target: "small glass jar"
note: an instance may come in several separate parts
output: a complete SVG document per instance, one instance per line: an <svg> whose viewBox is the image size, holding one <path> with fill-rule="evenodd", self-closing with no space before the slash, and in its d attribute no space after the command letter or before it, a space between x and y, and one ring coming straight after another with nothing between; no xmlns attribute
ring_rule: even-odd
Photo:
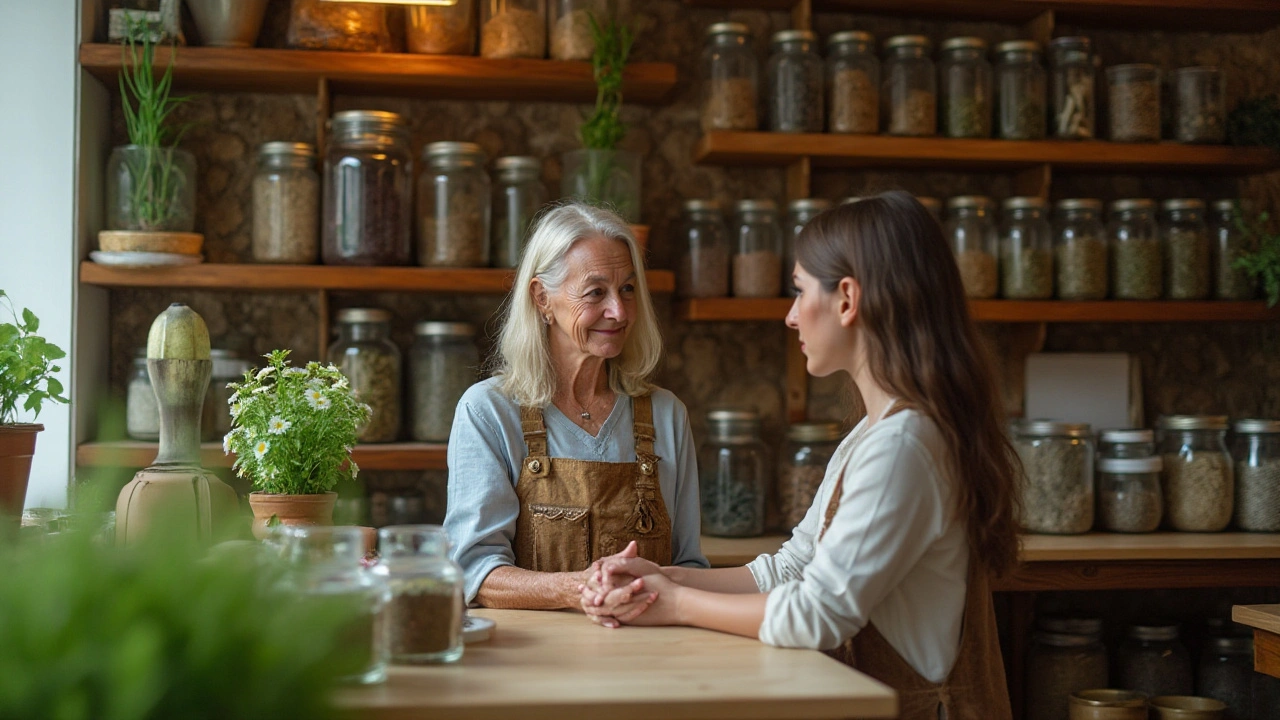
<svg viewBox="0 0 1280 720"><path fill-rule="evenodd" d="M1004 219L1000 243L1001 295L1009 299L1047 299L1052 297L1054 280L1053 265L1053 233L1046 216L1047 202L1041 197L1013 197L1003 201Z"/></svg>
<svg viewBox="0 0 1280 720"><path fill-rule="evenodd" d="M767 450L760 436L760 417L756 412L749 410L716 409L707 413L709 438L701 445L699 457L702 531L706 535L731 537L751 537L763 534L765 497L769 482Z"/></svg>
<svg viewBox="0 0 1280 720"><path fill-rule="evenodd" d="M942 213L943 207L941 202L938 198L925 196L916 196L916 200L931 214L941 227L943 221Z"/></svg>
<svg viewBox="0 0 1280 720"><path fill-rule="evenodd" d="M1234 500L1234 475L1231 456L1225 444L1225 436L1228 426L1226 416L1173 415L1162 417L1160 423L1162 438L1159 448L1163 459L1162 489L1165 500L1165 517L1172 530L1190 532L1216 532L1225 529L1232 519Z"/></svg>
<svg viewBox="0 0 1280 720"><path fill-rule="evenodd" d="M242 381L245 372L251 368L250 362L239 359L234 351L223 349L210 349L212 365L210 381L206 393L202 409L201 424L201 435L203 441L221 441L231 429L232 419L229 408L229 401L232 391L227 387L228 383Z"/></svg>
<svg viewBox="0 0 1280 720"><path fill-rule="evenodd" d="M994 68L997 136L1004 139L1025 140L1043 139L1046 134L1046 110L1047 82L1040 45L1030 41L1010 41L1001 43L995 49L997 60Z"/></svg>
<svg viewBox="0 0 1280 720"><path fill-rule="evenodd" d="M482 57L495 59L512 58L528 58L539 59L546 56L547 33L547 0L506 0L502 2L481 2L481 27L480 52Z"/></svg>
<svg viewBox="0 0 1280 720"><path fill-rule="evenodd" d="M401 352L390 339L390 313L386 310L371 308L349 308L338 311L336 318L337 341L328 348L328 360L342 370L358 399L372 408L371 419L359 429L359 442L391 442L398 438L401 420Z"/></svg>
<svg viewBox="0 0 1280 720"><path fill-rule="evenodd" d="M1164 258L1166 295L1169 299L1186 300L1203 300L1210 296L1211 265L1212 255L1208 231L1204 218L1204 202L1197 199L1171 199L1163 201L1160 227Z"/></svg>
<svg viewBox="0 0 1280 720"><path fill-rule="evenodd" d="M126 432L129 437L136 440L155 441L159 440L160 413L158 401L149 377L147 360L145 349L140 349L134 359L131 378L127 387L126 402Z"/></svg>
<svg viewBox="0 0 1280 720"><path fill-rule="evenodd" d="M1135 429L1107 429L1099 432L1099 440L1098 453L1100 459L1124 459L1145 458L1154 456L1155 450L1155 433L1149 429L1133 428Z"/></svg>
<svg viewBox="0 0 1280 720"><path fill-rule="evenodd" d="M1186 67L1174 71L1172 81L1175 99L1175 140L1184 143L1221 144L1225 139L1226 109L1223 75L1217 67Z"/></svg>
<svg viewBox="0 0 1280 720"><path fill-rule="evenodd" d="M1102 201L1094 199L1066 199L1058 201L1055 210L1055 251L1058 298L1066 300L1093 300L1106 298L1108 282L1108 249L1105 229L1101 221Z"/></svg>
<svg viewBox="0 0 1280 720"><path fill-rule="evenodd" d="M408 52L423 54L454 55L470 56L476 53L477 23L477 11L474 0L454 0L447 4L410 5L405 7L406 43Z"/></svg>
<svg viewBox="0 0 1280 720"><path fill-rule="evenodd" d="M776 132L801 133L822 133L824 122L823 97L824 76L823 61L816 51L817 35L807 30L787 30L775 33L771 38L772 52L767 65L767 80L769 104L769 130Z"/></svg>
<svg viewBox="0 0 1280 720"><path fill-rule="evenodd" d="M1150 697L1173 695L1191 695L1193 691L1191 660L1188 651L1179 640L1179 628L1175 625L1136 625L1128 627L1127 638L1117 650L1118 679L1120 688L1140 692Z"/></svg>
<svg viewBox="0 0 1280 720"><path fill-rule="evenodd" d="M736 244L732 262L732 289L734 297L776 298L781 295L782 259L782 235L777 218L777 206L771 199L739 200L735 206L735 224Z"/></svg>
<svg viewBox="0 0 1280 720"><path fill-rule="evenodd" d="M1069 140L1085 140L1095 138L1096 109L1096 73L1091 41L1087 36L1057 37L1050 42L1050 84L1051 130L1054 138Z"/></svg>
<svg viewBox="0 0 1280 720"><path fill-rule="evenodd" d="M415 328L416 341L410 351L409 367L411 434L414 439L423 442L448 442L456 406L466 390L476 382L480 362L479 353L474 340L475 328L468 323L425 321L417 324Z"/></svg>
<svg viewBox="0 0 1280 720"><path fill-rule="evenodd" d="M831 133L876 134L879 129L880 64L874 50L874 37L869 33L858 31L847 31L833 34L828 38L827 47L826 74L828 117L828 128Z"/></svg>
<svg viewBox="0 0 1280 720"><path fill-rule="evenodd" d="M386 5L369 5L357 3L336 3L323 0L292 0L286 38L287 46L293 49L368 52L389 52L394 50L387 19Z"/></svg>
<svg viewBox="0 0 1280 720"><path fill-rule="evenodd" d="M1159 527L1163 514L1163 502L1160 479L1163 463L1161 457L1135 457L1131 458L1102 458L1098 464L1098 481L1100 524L1102 529L1114 532L1137 533L1152 532Z"/></svg>
<svg viewBox="0 0 1280 720"><path fill-rule="evenodd" d="M595 43L592 31L592 17L602 24L609 16L608 0L550 0L549 17L549 51L551 59L573 61L590 61L595 51Z"/></svg>
<svg viewBox="0 0 1280 720"><path fill-rule="evenodd" d="M688 200L683 203L683 213L679 234L684 240L676 270L676 294L684 298L727 297L729 293L730 271L730 248L727 229L719 202L712 200Z"/></svg>
<svg viewBox="0 0 1280 720"><path fill-rule="evenodd" d="M1068 720L1068 697L1079 690L1102 688L1108 686L1108 664L1106 652L1098 634L1073 634L1037 631L1031 634L1032 641L1027 654L1027 667L1025 704L1028 718L1036 720Z"/></svg>
<svg viewBox="0 0 1280 720"><path fill-rule="evenodd" d="M750 45L750 33L746 24L731 22L712 24L707 31L706 41L701 57L702 92L700 121L703 132L720 130L753 131L758 129L758 61Z"/></svg>
<svg viewBox="0 0 1280 720"><path fill-rule="evenodd" d="M1258 293L1258 281L1250 272L1235 267L1235 263L1249 251L1248 239L1240 224L1252 210L1252 204L1245 200L1227 199L1215 201L1212 205L1213 215L1209 230L1212 241L1214 276L1214 298L1224 300L1254 300Z"/></svg>
<svg viewBox="0 0 1280 720"><path fill-rule="evenodd" d="M818 198L807 198L794 200L788 203L788 212L783 235L782 287L789 292L792 288L792 279L796 263L795 246L796 239L807 224L811 220L819 214L831 208L832 204L829 200Z"/></svg>
<svg viewBox="0 0 1280 720"><path fill-rule="evenodd" d="M535 217L547 200L545 187L541 179L542 163L538 158L527 156L510 156L497 159L494 164L497 182L494 188L492 204L492 241L491 256L493 267L514 268L518 265Z"/></svg>
<svg viewBox="0 0 1280 720"><path fill-rule="evenodd" d="M463 142L433 142L423 149L424 168L418 183L418 202L419 224L417 255L419 264L428 267L487 267L489 263L491 204L491 189L489 177L484 168L484 154L477 144Z"/></svg>
<svg viewBox="0 0 1280 720"><path fill-rule="evenodd" d="M982 299L995 298L999 286L998 255L999 239L993 216L994 205L991 199L983 196L958 196L947 199L948 216L944 231L951 245L967 297Z"/></svg>
<svg viewBox="0 0 1280 720"><path fill-rule="evenodd" d="M937 95L935 70L930 57L931 44L927 37L920 35L898 35L886 40L881 95L883 125L888 134L904 136L934 136L937 132L936 99Z"/></svg>
<svg viewBox="0 0 1280 720"><path fill-rule="evenodd" d="M1280 532L1280 421L1265 419L1243 419L1234 424L1235 440L1234 450L1236 491L1235 500L1235 524L1242 530L1260 532Z"/></svg>
<svg viewBox="0 0 1280 720"><path fill-rule="evenodd" d="M378 531L380 560L374 571L384 577L390 596L385 612L384 624L391 662L399 664L428 664L457 662L463 655L462 627L465 609L463 574L460 566L450 559L450 541L444 528L436 525L397 525L382 528Z"/></svg>
<svg viewBox="0 0 1280 720"><path fill-rule="evenodd" d="M1226 704L1230 718L1266 717L1250 715L1253 704L1254 652L1252 637L1211 637L1207 639L1199 662L1197 696L1216 699Z"/></svg>
<svg viewBox="0 0 1280 720"><path fill-rule="evenodd" d="M322 257L324 264L377 266L409 264L411 260L413 213L413 166L406 123L398 114L379 111L353 110L336 113L331 120L324 166L322 213Z"/></svg>
<svg viewBox="0 0 1280 720"><path fill-rule="evenodd" d="M319 174L314 170L315 148L308 143L270 142L260 146L258 167L252 182L252 254L254 262L267 263L314 264L319 254Z"/></svg>
<svg viewBox="0 0 1280 720"><path fill-rule="evenodd" d="M1125 64L1107 68L1110 140L1117 142L1156 142L1160 140L1161 121L1160 72L1153 64Z"/></svg>
<svg viewBox="0 0 1280 720"><path fill-rule="evenodd" d="M941 106L941 134L946 137L959 138L987 138L991 136L992 98L992 67L986 59L987 43L978 37L955 37L943 42L940 53L938 88Z"/></svg>
<svg viewBox="0 0 1280 720"><path fill-rule="evenodd" d="M790 425L779 459L778 468L777 496L782 524L788 528L796 527L809 511L826 472L827 466L840 442L842 429L837 422L805 422Z"/></svg>
<svg viewBox="0 0 1280 720"><path fill-rule="evenodd" d="M1108 232L1109 257L1111 272L1111 297L1121 300L1154 300L1162 297L1164 272L1159 229L1156 219L1156 202L1150 199L1123 199L1111 202Z"/></svg>
<svg viewBox="0 0 1280 720"><path fill-rule="evenodd" d="M1089 425L1039 420L1018 422L1014 427L1013 443L1021 462L1024 474L1022 526L1030 533L1074 534L1087 532L1094 523L1094 441Z"/></svg>

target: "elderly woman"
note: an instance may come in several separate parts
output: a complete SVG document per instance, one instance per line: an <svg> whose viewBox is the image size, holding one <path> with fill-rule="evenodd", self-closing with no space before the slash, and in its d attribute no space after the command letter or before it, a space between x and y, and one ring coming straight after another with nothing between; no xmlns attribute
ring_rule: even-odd
<svg viewBox="0 0 1280 720"><path fill-rule="evenodd" d="M616 214L586 205L567 204L548 211L535 228L523 256L502 325L492 377L468 389L457 406L448 449L448 503L445 524L454 546L454 559L465 569L466 601L487 607L538 609L579 608L579 588L592 561L627 550L660 565L708 566L699 546L700 526L695 446L685 406L673 394L648 382L661 355L661 342L639 252L627 225Z"/></svg>

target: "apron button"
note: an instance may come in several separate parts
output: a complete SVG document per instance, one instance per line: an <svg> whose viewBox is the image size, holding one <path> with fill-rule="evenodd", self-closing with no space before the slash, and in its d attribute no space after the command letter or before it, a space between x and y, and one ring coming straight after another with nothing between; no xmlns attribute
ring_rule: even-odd
<svg viewBox="0 0 1280 720"><path fill-rule="evenodd" d="M541 472L542 468L542 464L540 460L535 459L528 462L528 467L529 471L533 473L537 473Z"/></svg>
<svg viewBox="0 0 1280 720"><path fill-rule="evenodd" d="M647 475L651 475L653 471L653 467L651 463L647 462L642 462L640 465L640 470L642 474Z"/></svg>

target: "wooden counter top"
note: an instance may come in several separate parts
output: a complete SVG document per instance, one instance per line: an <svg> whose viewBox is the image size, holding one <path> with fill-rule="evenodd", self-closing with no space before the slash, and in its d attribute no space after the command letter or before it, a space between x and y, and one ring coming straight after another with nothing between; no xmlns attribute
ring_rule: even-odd
<svg viewBox="0 0 1280 720"><path fill-rule="evenodd" d="M1280 634L1280 605L1273 604L1271 605L1233 606L1232 619L1236 622L1275 634Z"/></svg>
<svg viewBox="0 0 1280 720"><path fill-rule="evenodd" d="M412 718L487 720L528 720L599 717L611 720L776 719L895 718L898 704L892 690L818 652L773 648L751 639L691 628L601 628L574 613L502 610L474 610L475 614L497 622L492 640L469 645L457 666L392 666L385 685L341 690L336 701L351 717L387 719Z"/></svg>

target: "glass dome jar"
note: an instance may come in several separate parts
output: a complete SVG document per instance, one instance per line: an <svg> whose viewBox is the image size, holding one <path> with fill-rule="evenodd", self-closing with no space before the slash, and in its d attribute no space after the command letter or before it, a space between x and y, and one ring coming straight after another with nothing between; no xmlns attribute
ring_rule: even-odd
<svg viewBox="0 0 1280 720"><path fill-rule="evenodd" d="M1100 459L1127 459L1153 457L1155 451L1155 435L1152 430L1137 428L1129 429L1106 429L1099 432L1098 455Z"/></svg>
<svg viewBox="0 0 1280 720"><path fill-rule="evenodd" d="M1183 67L1173 72L1172 82L1175 100L1174 136L1177 141L1184 143L1222 144L1225 140L1226 110L1223 74L1217 67Z"/></svg>
<svg viewBox="0 0 1280 720"><path fill-rule="evenodd" d="M1172 199L1162 202L1161 232L1165 265L1165 288L1168 299L1189 300L1205 300L1210 295L1211 262L1211 246L1204 217L1204 201L1197 199Z"/></svg>
<svg viewBox="0 0 1280 720"><path fill-rule="evenodd" d="M1213 217L1209 230L1212 243L1214 275L1214 298L1224 300L1256 300L1258 289L1258 280L1246 270L1237 269L1234 264L1249 251L1248 238L1240 226L1252 213L1252 205L1249 201L1240 199L1224 199L1212 203Z"/></svg>
<svg viewBox="0 0 1280 720"><path fill-rule="evenodd" d="M824 74L823 61L816 51L817 35L807 30L787 30L775 33L771 38L772 52L767 65L767 78L769 105L769 130L776 132L803 133L819 133L823 131L824 120L823 99Z"/></svg>
<svg viewBox="0 0 1280 720"><path fill-rule="evenodd" d="M1280 421L1268 419L1244 419L1234 423L1235 445L1234 449L1236 490L1235 501L1235 523L1241 530L1261 532L1280 532Z"/></svg>
<svg viewBox="0 0 1280 720"><path fill-rule="evenodd" d="M683 239L676 271L676 292L680 297L693 298L726 297L729 293L729 273L730 251L728 233L719 202L712 200L688 200L683 203L683 216L680 226L679 234Z"/></svg>
<svg viewBox="0 0 1280 720"><path fill-rule="evenodd" d="M456 663L463 655L462 625L464 618L464 587L462 569L449 557L450 543L445 528L435 525L396 525L379 529L379 562L374 571L384 577L391 596L385 610L385 628L391 661L398 664Z"/></svg>
<svg viewBox="0 0 1280 720"><path fill-rule="evenodd" d="M777 496L782 524L787 528L796 527L809 511L826 472L827 466L839 444L842 434L839 422L804 422L790 425L779 458L777 484Z"/></svg>
<svg viewBox="0 0 1280 720"><path fill-rule="evenodd" d="M477 144L463 142L433 142L423 149L424 168L418 183L419 232L418 237L418 264L430 267L486 267L489 263L491 196L490 180L484 168L484 154Z"/></svg>
<svg viewBox="0 0 1280 720"><path fill-rule="evenodd" d="M821 213L831 208L832 204L829 200L818 198L806 198L789 201L788 206L788 212L783 235L782 287L789 292L792 288L792 279L796 262L795 247L795 241L808 222Z"/></svg>
<svg viewBox="0 0 1280 720"><path fill-rule="evenodd" d="M1009 299L1047 299L1052 297L1054 280L1053 265L1053 233L1046 216L1047 202L1041 197L1012 197L1003 202L1003 223L1000 241L1001 295Z"/></svg>
<svg viewBox="0 0 1280 720"><path fill-rule="evenodd" d="M359 429L358 441L366 443L391 442L398 438L401 421L401 352L390 339L390 313L384 309L366 308L349 308L338 311L336 318L337 340L328 348L328 360L342 370L358 399L372 408L371 419Z"/></svg>
<svg viewBox="0 0 1280 720"><path fill-rule="evenodd" d="M1081 36L1057 37L1049 43L1051 128L1053 137L1058 139L1073 140L1093 139L1095 135L1096 111L1096 71L1090 38Z"/></svg>
<svg viewBox="0 0 1280 720"><path fill-rule="evenodd" d="M547 0L506 0L502 2L481 2L480 21L481 25L480 52L482 57L495 59L518 58L540 59L546 57L547 31Z"/></svg>
<svg viewBox="0 0 1280 720"><path fill-rule="evenodd" d="M1154 300L1162 297L1164 270L1155 201L1150 199L1123 199L1111 202L1108 232L1109 257L1111 272L1111 297L1121 300Z"/></svg>
<svg viewBox="0 0 1280 720"><path fill-rule="evenodd" d="M1187 532L1216 532L1225 529L1231 521L1234 501L1234 475L1232 461L1224 440L1228 425L1226 416L1172 415L1160 419L1161 436L1160 450L1163 460L1162 489L1166 503L1165 516L1172 529Z"/></svg>
<svg viewBox="0 0 1280 720"><path fill-rule="evenodd" d="M494 164L497 182L494 188L492 207L492 241L491 256L493 267L514 268L518 265L535 217L546 201L546 190L541 178L542 164L538 158L527 156L510 156L497 159Z"/></svg>
<svg viewBox="0 0 1280 720"><path fill-rule="evenodd" d="M474 341L475 327L467 323L454 322L424 321L415 326L416 339L410 351L409 367L411 434L414 439L423 442L448 442L456 406L466 390L476 382L480 363L479 352Z"/></svg>
<svg viewBox="0 0 1280 720"><path fill-rule="evenodd" d="M994 205L991 199L983 196L958 196L947 199L948 216L944 230L945 236L949 239L967 296L980 299L995 298L999 284L998 259L999 240L993 216Z"/></svg>
<svg viewBox="0 0 1280 720"><path fill-rule="evenodd" d="M724 22L711 25L707 30L706 42L700 60L702 85L700 121L703 132L722 130L753 131L758 129L758 61L750 45L750 31L744 23Z"/></svg>
<svg viewBox="0 0 1280 720"><path fill-rule="evenodd" d="M752 410L717 409L708 412L708 438L701 446L699 456L702 532L707 535L730 537L750 537L762 534L764 527L764 503L769 480L767 450L760 436L760 416Z"/></svg>
<svg viewBox="0 0 1280 720"><path fill-rule="evenodd" d="M255 262L268 263L315 264L319 254L319 201L320 189L319 174L314 170L315 148L308 143L268 142L259 148L258 167L252 182L252 257Z"/></svg>
<svg viewBox="0 0 1280 720"><path fill-rule="evenodd" d="M1027 717L1037 720L1068 720L1068 697L1079 690L1102 688L1108 686L1108 664L1106 652L1098 634L1074 634L1038 631L1033 633L1027 655L1027 666L1025 703L1028 713Z"/></svg>
<svg viewBox="0 0 1280 720"><path fill-rule="evenodd" d="M930 57L931 44L927 37L920 35L898 35L886 40L881 93L881 104L885 131L890 135L911 136L934 136L937 131L936 100L937 95L935 70Z"/></svg>
<svg viewBox="0 0 1280 720"><path fill-rule="evenodd" d="M987 138L991 136L992 98L992 68L986 59L987 43L978 37L954 37L946 40L941 44L938 88L941 106L941 135L954 138Z"/></svg>
<svg viewBox="0 0 1280 720"><path fill-rule="evenodd" d="M405 33L407 49L410 53L470 56L476 53L477 25L477 10L474 0L453 0L449 3L410 5L405 7Z"/></svg>
<svg viewBox="0 0 1280 720"><path fill-rule="evenodd" d="M126 432L129 437L136 440L155 441L159 440L160 413L158 401L149 377L146 350L141 348L133 360L132 371L126 394Z"/></svg>
<svg viewBox="0 0 1280 720"><path fill-rule="evenodd" d="M1066 300L1093 300L1106 298L1108 281L1108 250L1105 230L1101 221L1102 201L1094 199L1066 199L1058 201L1055 210L1055 251L1058 298Z"/></svg>
<svg viewBox="0 0 1280 720"><path fill-rule="evenodd" d="M994 68L997 136L1004 139L1027 140L1043 139L1046 134L1046 75L1043 65L1040 44L1029 41L1008 41L995 46L996 59Z"/></svg>
<svg viewBox="0 0 1280 720"><path fill-rule="evenodd" d="M732 261L732 291L734 297L776 298L781 295L782 259L782 236L777 217L777 205L771 200L763 199L739 200L735 206L735 222L736 246Z"/></svg>
<svg viewBox="0 0 1280 720"><path fill-rule="evenodd" d="M880 64L874 50L875 42L872 34L860 31L845 31L831 35L827 42L826 76L829 131L833 133L876 134L879 129Z"/></svg>
<svg viewBox="0 0 1280 720"><path fill-rule="evenodd" d="M1160 138L1161 122L1160 71L1152 64L1125 64L1107 68L1110 140L1117 142L1157 142Z"/></svg>
<svg viewBox="0 0 1280 720"><path fill-rule="evenodd" d="M550 0L549 39L549 54L552 59L575 61L590 61L595 50L595 43L592 31L592 16L603 22L610 16L609 0Z"/></svg>
<svg viewBox="0 0 1280 720"><path fill-rule="evenodd" d="M1226 704L1231 718L1250 718L1253 705L1254 651L1252 637L1211 637L1206 640L1199 663L1197 692L1199 696L1216 699Z"/></svg>
<svg viewBox="0 0 1280 720"><path fill-rule="evenodd" d="M1117 650L1118 680L1121 688L1140 692L1150 697L1173 695L1191 695L1193 691L1192 671L1189 653L1179 640L1179 628L1175 625L1135 625L1128 628L1126 639Z"/></svg>
<svg viewBox="0 0 1280 720"><path fill-rule="evenodd" d="M322 259L326 265L405 265L411 262L412 236L413 168L407 126L400 116L390 112L354 110L336 113L329 124L329 136L324 165L322 212Z"/></svg>
<svg viewBox="0 0 1280 720"><path fill-rule="evenodd" d="M1074 534L1087 532L1092 526L1094 518L1094 440L1089 425L1042 420L1020 422L1014 425L1013 444L1021 461L1024 476L1022 525L1029 533Z"/></svg>
<svg viewBox="0 0 1280 720"><path fill-rule="evenodd" d="M1152 532L1159 527L1163 514L1163 502L1160 479L1163 463L1161 457L1144 457L1118 458L1111 457L1100 459L1098 465L1098 483L1100 523L1102 529L1114 532L1137 533Z"/></svg>

